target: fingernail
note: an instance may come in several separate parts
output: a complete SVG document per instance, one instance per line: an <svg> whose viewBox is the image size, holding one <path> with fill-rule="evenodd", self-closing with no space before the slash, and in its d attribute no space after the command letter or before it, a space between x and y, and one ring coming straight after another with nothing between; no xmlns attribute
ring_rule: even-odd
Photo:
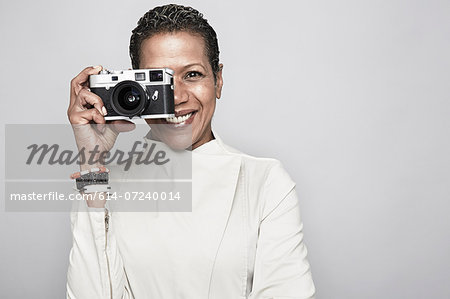
<svg viewBox="0 0 450 299"><path fill-rule="evenodd" d="M104 105L101 110L102 110L103 115L106 116L107 115L107 111Z"/></svg>
<svg viewBox="0 0 450 299"><path fill-rule="evenodd" d="M100 65L98 65L92 68L97 69L103 68L100 66Z"/></svg>

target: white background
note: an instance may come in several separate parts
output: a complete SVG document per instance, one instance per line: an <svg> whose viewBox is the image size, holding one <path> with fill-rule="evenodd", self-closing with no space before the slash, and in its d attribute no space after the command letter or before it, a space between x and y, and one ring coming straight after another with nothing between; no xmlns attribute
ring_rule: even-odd
<svg viewBox="0 0 450 299"><path fill-rule="evenodd" d="M218 105L213 125L225 142L250 154L280 159L297 184L305 227L305 235L318 298L342 299L381 298L450 298L450 2L433 0L313 1L198 1L182 1L202 11L218 33L225 80L223 96ZM86 66L100 64L111 69L129 69L128 46L130 34L140 16L161 1L33 1L1 1L0 8L1 39L0 56L1 137L4 141L4 123L67 123L66 113L70 79ZM68 213L0 213L0 298L62 298L65 293L66 272L71 241ZM4 150L2 146L0 158L4 170Z"/></svg>

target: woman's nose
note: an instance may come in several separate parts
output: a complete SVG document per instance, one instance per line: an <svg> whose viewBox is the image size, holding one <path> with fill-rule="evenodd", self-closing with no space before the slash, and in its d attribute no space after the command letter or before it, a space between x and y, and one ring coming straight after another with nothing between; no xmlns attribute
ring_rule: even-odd
<svg viewBox="0 0 450 299"><path fill-rule="evenodd" d="M186 87L180 80L174 80L174 100L175 106L179 105L185 102L187 102L188 98L188 93Z"/></svg>

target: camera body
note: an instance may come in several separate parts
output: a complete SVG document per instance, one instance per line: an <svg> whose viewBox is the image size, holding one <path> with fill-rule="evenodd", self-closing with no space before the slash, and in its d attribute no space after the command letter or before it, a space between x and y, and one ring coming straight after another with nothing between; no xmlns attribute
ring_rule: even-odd
<svg viewBox="0 0 450 299"><path fill-rule="evenodd" d="M167 68L159 69L142 69L118 71L113 71L103 70L97 75L91 75L89 78L90 90L101 98L107 111L106 120L110 120L140 118L144 119L151 118L159 118L174 117L173 71Z"/></svg>

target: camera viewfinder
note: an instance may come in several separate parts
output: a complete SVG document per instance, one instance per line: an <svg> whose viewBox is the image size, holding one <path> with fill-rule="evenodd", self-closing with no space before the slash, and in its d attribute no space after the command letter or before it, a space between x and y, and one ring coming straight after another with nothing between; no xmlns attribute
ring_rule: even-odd
<svg viewBox="0 0 450 299"><path fill-rule="evenodd" d="M158 81L163 81L163 71L158 70L156 71L150 71L150 80L151 82Z"/></svg>

